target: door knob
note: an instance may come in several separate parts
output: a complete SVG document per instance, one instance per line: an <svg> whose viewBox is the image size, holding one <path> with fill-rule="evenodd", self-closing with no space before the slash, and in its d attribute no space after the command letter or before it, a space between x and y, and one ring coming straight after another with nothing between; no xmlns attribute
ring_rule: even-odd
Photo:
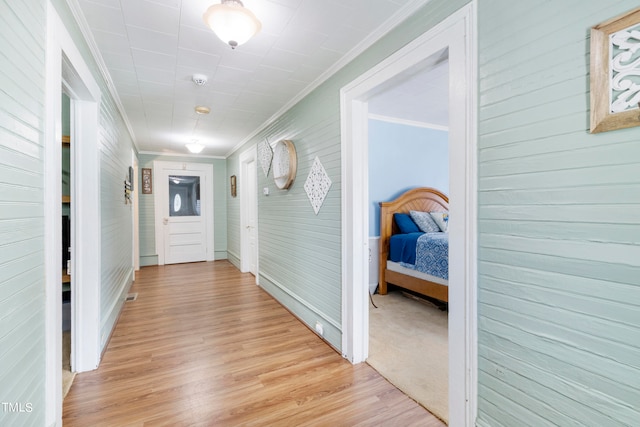
<svg viewBox="0 0 640 427"><path fill-rule="evenodd" d="M168 224L168 218L163 218L163 224L166 225Z"/></svg>

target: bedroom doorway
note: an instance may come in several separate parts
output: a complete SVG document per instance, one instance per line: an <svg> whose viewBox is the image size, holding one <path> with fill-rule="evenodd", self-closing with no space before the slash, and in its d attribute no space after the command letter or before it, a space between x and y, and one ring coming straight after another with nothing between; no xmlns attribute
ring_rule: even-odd
<svg viewBox="0 0 640 427"><path fill-rule="evenodd" d="M343 333L342 350L345 357L354 363L364 362L368 355L369 340L368 293L368 221L361 220L368 217L368 102L376 94L384 90L392 78L434 58L446 49L449 55L449 98L450 106L449 159L450 213L452 221L449 227L449 251L450 255L449 282L449 424L471 426L475 420L476 406L476 299L475 292L477 256L475 247L476 237L476 111L475 107L476 85L475 3L472 2L343 88L341 94L342 171L343 181L342 204L343 239L342 304Z"/></svg>
<svg viewBox="0 0 640 427"><path fill-rule="evenodd" d="M368 126L369 227L370 251L379 255L380 245L388 243L388 236L383 231L380 202L389 202L410 194L416 194L416 189L428 187L449 195L448 125L449 121L448 48L385 82L385 91L377 93L368 100L369 121ZM441 293L431 286L428 291L413 292L424 287L419 281L425 273L413 275L414 270L403 270L402 265L394 264L393 271L410 274L399 280L389 279L389 289L381 284L380 294L372 294L369 309L369 348L367 363L395 386L445 422L448 418L448 316L447 304L433 297ZM386 267L386 255L381 255L370 263L369 286L373 290L379 282L380 257ZM446 274L439 273L440 277L428 277L437 283L446 280ZM414 201L411 210L428 210L423 208Z"/></svg>

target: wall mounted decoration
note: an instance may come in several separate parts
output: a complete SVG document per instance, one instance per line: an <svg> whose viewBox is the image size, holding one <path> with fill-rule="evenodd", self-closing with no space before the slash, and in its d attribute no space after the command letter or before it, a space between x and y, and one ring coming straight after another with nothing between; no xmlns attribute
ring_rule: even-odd
<svg viewBox="0 0 640 427"><path fill-rule="evenodd" d="M316 215L317 215L327 195L332 184L332 182L326 172L318 157L316 155L314 162L304 185L305 190Z"/></svg>
<svg viewBox="0 0 640 427"><path fill-rule="evenodd" d="M294 181L297 170L297 157L295 147L292 141L286 140L280 140L274 148L273 157L273 170L274 182L279 189L288 189Z"/></svg>
<svg viewBox="0 0 640 427"><path fill-rule="evenodd" d="M152 194L152 169L150 168L142 168L142 194Z"/></svg>
<svg viewBox="0 0 640 427"><path fill-rule="evenodd" d="M595 133L631 127L640 125L640 7L629 12L596 25L591 30L591 57L590 62L591 100L591 115L590 132Z"/></svg>
<svg viewBox="0 0 640 427"><path fill-rule="evenodd" d="M268 176L272 161L273 156L273 152L271 146L266 139L259 142L258 145L258 155L261 166L266 178Z"/></svg>
<svg viewBox="0 0 640 427"><path fill-rule="evenodd" d="M232 175L230 178L230 187L231 195L232 197L236 197L237 193L237 186L236 175Z"/></svg>

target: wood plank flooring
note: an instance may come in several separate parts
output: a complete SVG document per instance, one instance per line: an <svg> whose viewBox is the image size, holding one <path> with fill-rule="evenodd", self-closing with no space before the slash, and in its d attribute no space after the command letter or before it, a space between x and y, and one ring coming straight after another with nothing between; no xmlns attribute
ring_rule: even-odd
<svg viewBox="0 0 640 427"><path fill-rule="evenodd" d="M138 292L137 300L126 304L98 370L77 375L63 406L63 422L65 426L347 426L363 425L442 427L443 423L390 384L367 364L352 365L255 284L253 275L241 273L227 261L146 267L139 272L131 292Z"/></svg>

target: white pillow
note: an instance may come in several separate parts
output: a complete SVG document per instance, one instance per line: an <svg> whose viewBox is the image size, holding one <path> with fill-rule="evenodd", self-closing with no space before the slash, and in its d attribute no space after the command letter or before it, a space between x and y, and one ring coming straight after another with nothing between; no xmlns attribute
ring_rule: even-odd
<svg viewBox="0 0 640 427"><path fill-rule="evenodd" d="M448 232L448 224L449 216L448 212L430 212L430 215L439 228L441 232Z"/></svg>
<svg viewBox="0 0 640 427"><path fill-rule="evenodd" d="M410 215L420 230L425 233L440 232L440 230L438 226L432 218L430 214L426 212L414 211L409 211Z"/></svg>

